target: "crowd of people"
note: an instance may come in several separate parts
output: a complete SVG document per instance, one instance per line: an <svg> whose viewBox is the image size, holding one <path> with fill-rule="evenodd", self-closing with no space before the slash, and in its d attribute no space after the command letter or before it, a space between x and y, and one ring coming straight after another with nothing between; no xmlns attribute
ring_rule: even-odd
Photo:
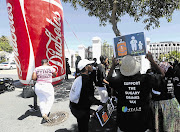
<svg viewBox="0 0 180 132"><path fill-rule="evenodd" d="M86 60L86 59L80 60L77 66L80 74L76 78L73 84L70 94L70 106L72 113L77 119L78 124L79 132L88 132L88 124L91 113L93 117L93 113L90 112L90 105L99 105L98 109L101 109L106 102L108 98L112 96L116 96L117 100L117 132L173 132L180 131L180 114L179 95L180 85L179 78L180 66L178 63L173 66L166 62L162 62L157 64L154 60L150 52L146 54L146 59L148 59L151 65L151 68L147 70L146 74L140 74L141 67L140 63L132 56L128 55L124 56L120 64L118 59L113 58L111 67L109 67L108 58L105 56L100 56L100 64ZM88 118L86 117L86 122L81 121L87 125L80 124L79 117L74 114L73 107L76 107L76 114L84 113L79 110L82 108L77 108L82 102L77 100L84 100L84 95L86 92L86 102L88 102L88 106L86 110L88 111ZM100 96L100 100L99 100L102 104L93 102L94 94L96 88ZM88 79L88 83L82 79L85 71ZM76 97L77 102L73 102L72 97L73 94ZM85 117L81 116L82 121ZM81 66L82 63L84 64L82 69ZM80 86L79 82L83 83ZM89 63L83 63L85 61ZM78 92L76 91L78 88Z"/></svg>
<svg viewBox="0 0 180 132"><path fill-rule="evenodd" d="M152 55L149 51L146 55L146 59L148 59L151 65L151 68L147 70L146 74L140 74L141 65L133 56L127 55L122 58L121 64L117 58L112 58L112 64L110 65L108 60L109 58L105 56L100 56L100 64L97 64L97 59L93 59L92 61L86 59L82 59L78 55L76 62L75 80L74 81L71 88L69 97L70 101L70 105L69 105L71 112L77 120L78 128L79 132L88 132L89 126L88 127L90 116L95 116L95 110L89 108L93 105L98 105L98 110L100 110L106 103L109 97L116 96L117 100L117 117L116 121L117 125L117 132L176 132L180 131L180 94L179 96L180 88L180 64L174 64L163 61L158 64L153 59ZM52 76L56 76L55 70L47 64L47 60L42 60L42 66L36 68L31 79L37 80L35 91L40 101L40 108L42 116L46 121L49 121L48 114L52 106L54 98L52 87ZM100 100L94 97L95 88L99 92ZM48 74L49 78L43 79L41 74ZM68 79L68 72L66 75L66 79ZM68 64L66 64L69 68Z"/></svg>

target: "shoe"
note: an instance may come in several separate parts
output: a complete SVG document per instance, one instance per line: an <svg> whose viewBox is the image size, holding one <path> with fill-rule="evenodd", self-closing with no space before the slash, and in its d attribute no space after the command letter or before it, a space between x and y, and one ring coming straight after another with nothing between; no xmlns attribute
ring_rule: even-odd
<svg viewBox="0 0 180 132"><path fill-rule="evenodd" d="M36 112L40 110L38 109L36 109L32 108L28 110L31 112Z"/></svg>
<svg viewBox="0 0 180 132"><path fill-rule="evenodd" d="M42 116L45 121L49 123L51 123L53 121L50 119L49 118L47 115L44 115Z"/></svg>

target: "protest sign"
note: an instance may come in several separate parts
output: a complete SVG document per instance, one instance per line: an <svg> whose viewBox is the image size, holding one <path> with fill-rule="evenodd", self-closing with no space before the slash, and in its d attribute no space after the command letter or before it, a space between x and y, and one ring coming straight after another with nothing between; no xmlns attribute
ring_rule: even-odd
<svg viewBox="0 0 180 132"><path fill-rule="evenodd" d="M96 114L102 127L107 123L111 116L111 115L114 110L114 106L111 99L109 98L107 102L101 109L96 112Z"/></svg>
<svg viewBox="0 0 180 132"><path fill-rule="evenodd" d="M114 38L114 55L116 58L120 58L126 55L131 55L135 56L144 55L146 54L146 44L144 34L143 32L138 32L140 33L136 33L127 35Z"/></svg>

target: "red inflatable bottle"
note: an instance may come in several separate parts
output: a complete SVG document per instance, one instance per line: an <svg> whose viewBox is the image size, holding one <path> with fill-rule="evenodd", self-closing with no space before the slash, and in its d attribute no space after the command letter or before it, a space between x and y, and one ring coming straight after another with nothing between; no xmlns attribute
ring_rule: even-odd
<svg viewBox="0 0 180 132"><path fill-rule="evenodd" d="M53 66L58 74L53 80L53 84L60 82L64 78L65 74L65 64L64 45L64 41L63 18L63 9L61 4L59 0L6 0L7 7L10 23L11 34L12 38L14 55L16 61L18 76L21 83L26 84L30 83L31 77L35 67L41 66L41 59L48 59L49 64Z"/></svg>

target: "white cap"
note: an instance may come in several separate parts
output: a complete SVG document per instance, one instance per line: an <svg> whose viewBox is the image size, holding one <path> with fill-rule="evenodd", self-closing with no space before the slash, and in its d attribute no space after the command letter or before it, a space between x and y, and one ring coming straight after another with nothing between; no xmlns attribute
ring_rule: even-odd
<svg viewBox="0 0 180 132"><path fill-rule="evenodd" d="M120 65L120 70L122 74L122 75L127 76L131 76L137 74L140 70L141 67L139 62L136 61L132 56L128 55L124 57L123 56L121 67Z"/></svg>
<svg viewBox="0 0 180 132"><path fill-rule="evenodd" d="M87 65L90 64L94 63L94 61L90 61L86 59L83 59L79 61L78 65L78 69L81 70Z"/></svg>

